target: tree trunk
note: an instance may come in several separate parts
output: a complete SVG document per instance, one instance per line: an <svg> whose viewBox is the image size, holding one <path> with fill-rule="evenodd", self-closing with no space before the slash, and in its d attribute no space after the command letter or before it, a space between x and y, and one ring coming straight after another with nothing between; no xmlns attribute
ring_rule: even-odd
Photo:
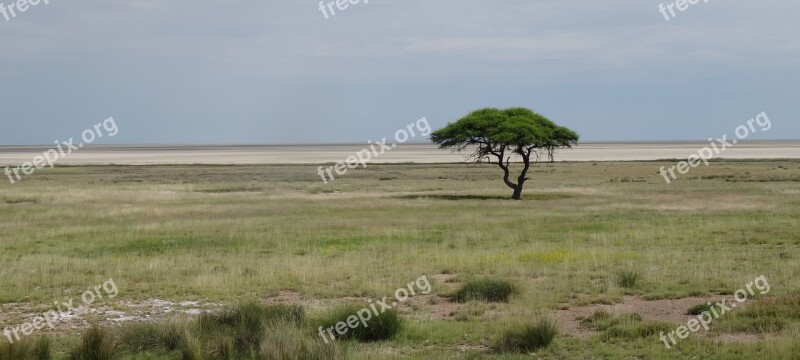
<svg viewBox="0 0 800 360"><path fill-rule="evenodd" d="M504 172L503 180L506 185L514 190L512 197L513 200L521 200L524 182L529 179L526 176L530 168L530 160L531 150L524 151L521 149L514 151L521 155L523 159L524 167L521 173L517 179L517 183L512 182L510 179L510 173L508 165L510 158L509 157L504 164L503 159L504 161L506 147L504 145L499 152L492 152L492 154L498 158L497 164Z"/></svg>
<svg viewBox="0 0 800 360"><path fill-rule="evenodd" d="M513 200L521 200L521 196L523 189L524 182L525 183L527 179L528 181L527 174L530 168L530 159L531 151L529 150L526 152L519 150L519 154L521 155L523 159L524 167L520 174L516 185L512 187L514 190L512 197Z"/></svg>
<svg viewBox="0 0 800 360"><path fill-rule="evenodd" d="M522 185L520 184L515 187L514 190L512 197L513 200L521 200L522 189L523 189Z"/></svg>

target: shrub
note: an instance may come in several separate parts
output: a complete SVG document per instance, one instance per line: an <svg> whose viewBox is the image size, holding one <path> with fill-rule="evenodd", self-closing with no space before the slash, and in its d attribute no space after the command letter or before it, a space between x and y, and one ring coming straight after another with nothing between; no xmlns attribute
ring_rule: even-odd
<svg viewBox="0 0 800 360"><path fill-rule="evenodd" d="M71 351L69 355L69 360L109 360L118 358L118 343L108 331L104 329L95 326L89 329L84 333L78 346Z"/></svg>
<svg viewBox="0 0 800 360"><path fill-rule="evenodd" d="M521 326L514 327L503 332L500 337L496 340L494 347L497 352L529 352L546 347L551 343L556 336L558 332L556 325L551 321L547 319L541 319L534 325L529 324Z"/></svg>
<svg viewBox="0 0 800 360"><path fill-rule="evenodd" d="M508 302L511 295L518 294L518 289L513 284L505 280L485 279L468 280L455 294L453 298L455 302L464 303L471 300L475 300L491 302Z"/></svg>
<svg viewBox="0 0 800 360"><path fill-rule="evenodd" d="M400 330L402 326L401 319L395 310L391 309L384 312L376 316L372 312L372 317L366 321L368 326L364 327L361 322L354 328L347 328L347 332L343 335L338 334L335 330L333 332L337 339L354 339L363 342L369 342L390 339L394 337ZM348 318L357 314L362 308L361 306L355 304L348 305L335 309L329 314L323 318L322 322L323 331L327 331L330 327L335 327L337 323L342 322L347 323Z"/></svg>

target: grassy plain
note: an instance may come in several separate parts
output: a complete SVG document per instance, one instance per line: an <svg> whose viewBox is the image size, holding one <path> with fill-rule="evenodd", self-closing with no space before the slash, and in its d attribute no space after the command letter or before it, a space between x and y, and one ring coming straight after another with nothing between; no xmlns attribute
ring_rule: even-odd
<svg viewBox="0 0 800 360"><path fill-rule="evenodd" d="M550 346L535 353L538 358L568 359L621 358L771 358L798 359L800 336L800 161L720 161L695 169L670 185L657 172L670 162L619 162L536 164L522 201L512 202L496 167L490 165L436 164L369 165L323 185L314 166L115 166L63 167L38 171L19 184L0 183L0 303L24 303L36 310L113 277L120 291L117 300L142 301L156 298L176 301L205 299L223 304L271 298L283 290L299 294L310 312L320 312L347 298L381 298L423 275L430 275L434 294L447 298L453 291L448 284L432 280L442 273L461 281L473 278L505 279L517 285L520 291L507 303L468 302L443 319L432 316L423 308L411 308L401 313L406 323L395 340L365 344L345 343L348 358L483 358L516 359L530 355L491 352L491 344L506 327L522 322L530 323L559 309L620 302L627 295L653 300L732 293L762 274L769 280L771 291L755 301L766 309L753 315L742 309L715 321L710 332L694 334L667 350L657 336L610 335L599 330L586 338L563 331ZM54 352L63 355L78 339L74 330L55 334ZM620 276L636 278L621 287ZM129 358L171 358L156 354ZM767 328L753 324L778 324Z"/></svg>

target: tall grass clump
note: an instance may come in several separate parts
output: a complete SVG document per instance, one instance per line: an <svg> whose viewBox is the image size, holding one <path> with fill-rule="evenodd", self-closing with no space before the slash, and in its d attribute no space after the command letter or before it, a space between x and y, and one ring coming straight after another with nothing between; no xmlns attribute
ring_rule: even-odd
<svg viewBox="0 0 800 360"><path fill-rule="evenodd" d="M164 324L148 323L138 323L126 326L121 332L121 348L129 352L140 352L164 350L171 351L178 349L180 347L183 336L183 330L180 325L173 323Z"/></svg>
<svg viewBox="0 0 800 360"><path fill-rule="evenodd" d="M334 336L338 339L354 339L363 342L368 342L391 339L399 332L402 326L402 320L394 309L390 309L376 316L372 312L372 317L366 321L368 326L364 327L359 320L357 327L353 328L347 327L347 331L342 335L333 330ZM335 328L337 323L347 323L347 319L357 314L364 307L355 304L340 307L333 310L320 321L324 331L331 327Z"/></svg>
<svg viewBox="0 0 800 360"><path fill-rule="evenodd" d="M199 334L204 338L212 338L217 347L217 352L224 353L228 347L230 341L235 352L248 352L259 348L261 337L267 327L278 322L287 322L300 325L305 317L304 309L300 306L284 305L264 306L258 303L246 303L234 308L225 310L219 313L205 313L198 319Z"/></svg>
<svg viewBox="0 0 800 360"><path fill-rule="evenodd" d="M504 331L495 342L494 347L495 351L500 352L518 352L525 353L549 346L559 332L555 323L548 319L542 318L535 324L527 324L513 327Z"/></svg>
<svg viewBox="0 0 800 360"><path fill-rule="evenodd" d="M473 300L492 302L508 302L511 296L519 293L518 287L506 280L492 279L475 279L466 281L454 295L453 300L460 303L464 303L468 301Z"/></svg>
<svg viewBox="0 0 800 360"><path fill-rule="evenodd" d="M111 333L104 329L96 326L87 330L82 336L80 342L77 347L72 350L69 355L69 360L111 360L119 358L118 343Z"/></svg>
<svg viewBox="0 0 800 360"><path fill-rule="evenodd" d="M206 353L204 348L202 344L198 338L187 333L182 336L179 349L181 357L179 358L182 360L206 360Z"/></svg>
<svg viewBox="0 0 800 360"><path fill-rule="evenodd" d="M37 360L51 360L51 342L49 338L45 337L40 337L36 342L34 346L33 353L33 358Z"/></svg>
<svg viewBox="0 0 800 360"><path fill-rule="evenodd" d="M0 340L0 360L50 360L51 358L50 339L43 337L41 337L36 340L24 339L12 343L5 341L5 339Z"/></svg>
<svg viewBox="0 0 800 360"><path fill-rule="evenodd" d="M628 289L636 287L637 283L641 276L636 272L631 270L622 270L617 275L617 285L623 288L628 288Z"/></svg>
<svg viewBox="0 0 800 360"><path fill-rule="evenodd" d="M338 352L337 347L324 343L321 339L313 337L309 337L304 329L291 323L278 323L267 329L262 340L260 348L256 360L292 360L296 359L313 360L332 360L338 358Z"/></svg>
<svg viewBox="0 0 800 360"><path fill-rule="evenodd" d="M321 339L317 339L306 327L305 312L301 306L285 305L266 306L253 302L249 302L214 313L205 313L192 322L163 324L134 324L120 331L120 348L125 350L125 355L135 355L143 353L150 353L159 356L175 356L182 360L217 360L246 359L251 360L274 359L318 359L322 360L335 359L338 353L338 347L334 344L324 344Z"/></svg>

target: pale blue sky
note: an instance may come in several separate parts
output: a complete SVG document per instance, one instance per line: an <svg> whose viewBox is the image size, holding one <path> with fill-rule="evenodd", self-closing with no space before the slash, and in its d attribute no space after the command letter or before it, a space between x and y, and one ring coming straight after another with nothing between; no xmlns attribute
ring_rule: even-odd
<svg viewBox="0 0 800 360"><path fill-rule="evenodd" d="M104 142L122 144L181 144L360 143L387 135L424 115L436 129L478 107L526 106L578 131L584 140L687 140L721 136L765 110L774 125L768 132L755 135L751 139L800 139L800 71L799 1L793 0L714 0L694 5L667 23L657 9L664 0L437 0L373 1L358 4L326 20L318 8L319 1L50 0L50 4L33 6L8 22L0 15L0 144L47 144L73 136L112 115L119 126L119 135Z"/></svg>

